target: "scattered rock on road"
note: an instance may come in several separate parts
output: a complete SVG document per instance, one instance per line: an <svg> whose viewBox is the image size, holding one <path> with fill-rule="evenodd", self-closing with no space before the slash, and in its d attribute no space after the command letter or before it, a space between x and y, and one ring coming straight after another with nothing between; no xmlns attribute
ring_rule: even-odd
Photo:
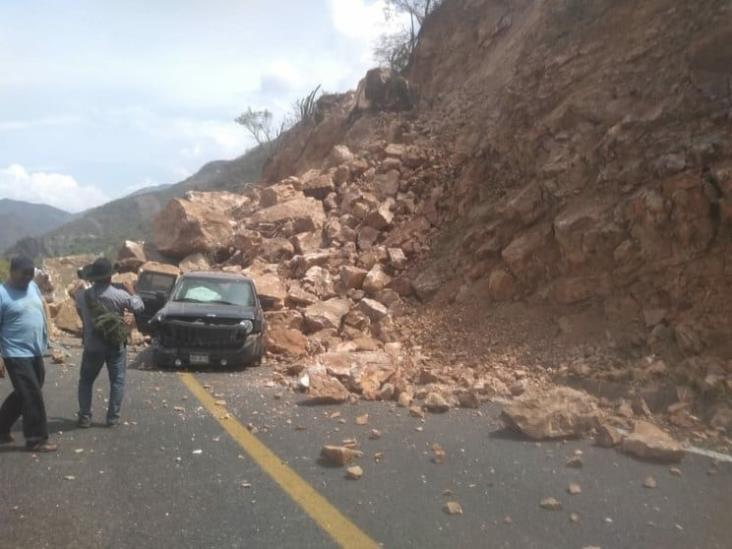
<svg viewBox="0 0 732 549"><path fill-rule="evenodd" d="M362 457L363 452L343 446L326 445L321 450L321 456L326 463L338 466L343 466L351 462L355 459Z"/></svg>
<svg viewBox="0 0 732 549"><path fill-rule="evenodd" d="M450 409L450 405L444 397L438 393L430 392L427 396L424 403L426 409L433 413L442 413L446 412Z"/></svg>
<svg viewBox="0 0 732 549"><path fill-rule="evenodd" d="M581 487L578 483L570 483L567 490L569 494L573 495L577 495L581 493L582 492Z"/></svg>
<svg viewBox="0 0 732 549"><path fill-rule="evenodd" d="M561 502L556 499L552 497L548 497L541 500L540 507L546 510L550 510L554 511L561 510L562 506Z"/></svg>
<svg viewBox="0 0 732 549"><path fill-rule="evenodd" d="M346 473L346 477L351 480L359 480L363 475L363 469L359 466L352 466L347 468Z"/></svg>
<svg viewBox="0 0 732 549"><path fill-rule="evenodd" d="M443 507L444 512L449 515L463 515L463 510L461 506L458 502L454 501L450 501L445 503Z"/></svg>
<svg viewBox="0 0 732 549"><path fill-rule="evenodd" d="M433 458L432 459L433 463L438 464L443 464L445 461L446 453L444 449L440 444L436 443L432 445Z"/></svg>
<svg viewBox="0 0 732 549"><path fill-rule="evenodd" d="M567 460L566 465L567 467L572 468L579 469L583 467L583 461L581 457L579 456L573 456Z"/></svg>
<svg viewBox="0 0 732 549"><path fill-rule="evenodd" d="M657 483L654 477L653 476L649 476L644 480L643 485L644 487L652 489L657 487Z"/></svg>
<svg viewBox="0 0 732 549"><path fill-rule="evenodd" d="M424 412L420 406L416 405L409 407L409 412L411 416L418 418L424 418Z"/></svg>

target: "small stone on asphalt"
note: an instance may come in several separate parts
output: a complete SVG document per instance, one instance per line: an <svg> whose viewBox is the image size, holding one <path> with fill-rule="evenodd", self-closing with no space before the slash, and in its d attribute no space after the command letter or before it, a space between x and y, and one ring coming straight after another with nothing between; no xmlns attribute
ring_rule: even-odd
<svg viewBox="0 0 732 549"><path fill-rule="evenodd" d="M546 510L550 510L554 511L561 510L562 506L561 502L556 499L552 497L549 497L542 499L540 503L540 507Z"/></svg>

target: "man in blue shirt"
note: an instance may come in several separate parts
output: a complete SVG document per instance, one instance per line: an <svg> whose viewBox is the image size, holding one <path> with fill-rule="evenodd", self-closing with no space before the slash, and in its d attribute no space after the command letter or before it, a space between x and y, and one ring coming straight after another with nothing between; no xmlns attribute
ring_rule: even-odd
<svg viewBox="0 0 732 549"><path fill-rule="evenodd" d="M111 427L119 424L120 412L124 393L126 366L126 346L107 343L94 329L93 316L89 306L90 302L99 302L106 311L122 316L126 310L136 313L144 311L144 305L141 299L111 285L112 271L111 262L105 258L99 258L92 265L86 276L94 285L89 289L77 292L76 299L77 310L83 322L83 352L78 389L79 410L78 417L78 425L82 428L91 427L92 387L102 368L106 363L110 382L110 394L106 422L107 426Z"/></svg>
<svg viewBox="0 0 732 549"><path fill-rule="evenodd" d="M52 452L57 450L57 445L49 442L46 412L42 391L45 375L43 356L47 346L48 336L43 298L38 287L33 281L35 270L33 261L25 257L16 257L11 260L9 279L0 286L0 350L14 390L6 399L0 408L0 444L14 441L9 430L22 415L27 450L35 452Z"/></svg>

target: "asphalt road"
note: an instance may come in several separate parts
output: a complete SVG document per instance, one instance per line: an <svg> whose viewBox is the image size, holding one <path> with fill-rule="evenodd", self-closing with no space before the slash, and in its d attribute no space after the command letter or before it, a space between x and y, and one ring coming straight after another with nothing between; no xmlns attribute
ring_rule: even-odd
<svg viewBox="0 0 732 549"><path fill-rule="evenodd" d="M644 463L582 441L539 444L520 440L500 430L495 406L428 416L423 423L390 404L370 403L325 407L297 406L298 396L268 384L267 367L235 373L199 372L194 377L240 422L364 533L386 547L398 547L633 548L732 548L732 466L723 463L710 474L711 460L690 454L680 466L682 476L671 475L668 466ZM49 365L45 392L51 427L62 449L56 454L35 456L24 451L18 424L15 445L0 447L0 548L334 547L334 539L261 468L190 391L177 373L130 368L122 425L111 430L99 424L88 430L75 429L77 358L65 367ZM324 466L318 461L321 445L356 438L365 454L359 462L365 473L361 481L346 480L343 469ZM103 422L108 383L102 376L95 387L95 419ZM538 502L551 495L563 503L560 511L541 510ZM451 517L441 510L446 501L458 501L465 513ZM577 451L582 451L583 469L566 468L565 461ZM433 442L446 449L445 464L432 463ZM642 481L651 474L658 481L655 489L644 488ZM580 483L582 494L567 494L569 482ZM355 417L368 413L368 426L356 425ZM5 398L10 385L0 381L0 398ZM379 440L368 439L371 428L382 432ZM572 512L580 517L576 523L569 520Z"/></svg>

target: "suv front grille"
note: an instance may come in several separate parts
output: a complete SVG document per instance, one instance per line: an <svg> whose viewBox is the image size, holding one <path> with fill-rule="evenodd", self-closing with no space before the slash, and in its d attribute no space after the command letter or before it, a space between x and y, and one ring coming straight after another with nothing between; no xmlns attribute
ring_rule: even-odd
<svg viewBox="0 0 732 549"><path fill-rule="evenodd" d="M165 347L180 347L202 349L208 348L217 349L233 349L241 347L246 341L246 332L238 326L224 326L182 321L164 321L160 334L161 344Z"/></svg>

